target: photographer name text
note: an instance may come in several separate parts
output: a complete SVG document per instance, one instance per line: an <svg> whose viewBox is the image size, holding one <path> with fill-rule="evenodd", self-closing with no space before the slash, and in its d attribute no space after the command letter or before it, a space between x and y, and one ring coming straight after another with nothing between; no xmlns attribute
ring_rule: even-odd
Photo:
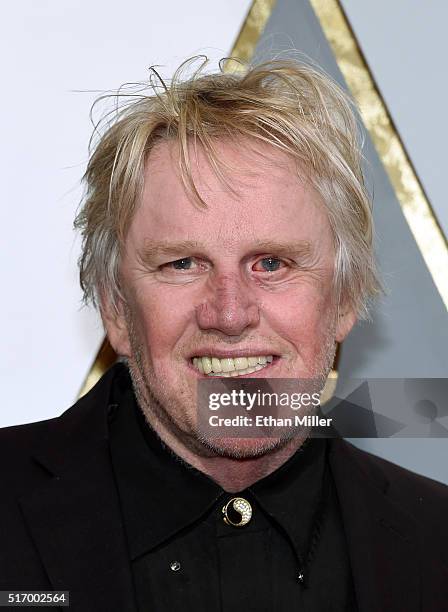
<svg viewBox="0 0 448 612"><path fill-rule="evenodd" d="M258 415L254 417L239 415L232 417L220 417L216 415L209 416L209 425L213 427L303 427L327 427L331 426L332 418L320 417L316 415L306 415L302 416L296 415L293 417L275 417L271 415Z"/></svg>

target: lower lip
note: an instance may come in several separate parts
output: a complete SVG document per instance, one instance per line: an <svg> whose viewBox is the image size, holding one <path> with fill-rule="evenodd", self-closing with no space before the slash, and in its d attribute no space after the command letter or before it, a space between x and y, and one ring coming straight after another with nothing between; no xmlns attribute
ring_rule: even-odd
<svg viewBox="0 0 448 612"><path fill-rule="evenodd" d="M262 378L266 377L265 373L273 367L279 361L280 357L276 356L273 356L273 361L266 364L262 369L246 374L242 374L237 376L233 376L227 377L218 375L216 376L210 376L206 374L203 374L196 369L190 361L189 366L191 370L196 373L197 377L204 379L218 379L223 378L228 379L235 380L243 378Z"/></svg>

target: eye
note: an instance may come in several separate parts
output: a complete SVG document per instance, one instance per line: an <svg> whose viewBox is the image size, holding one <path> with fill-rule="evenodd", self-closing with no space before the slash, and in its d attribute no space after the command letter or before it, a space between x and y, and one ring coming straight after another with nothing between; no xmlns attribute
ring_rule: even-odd
<svg viewBox="0 0 448 612"><path fill-rule="evenodd" d="M265 257L257 261L254 265L252 269L258 272L275 272L283 267L285 264L283 261L275 257Z"/></svg>
<svg viewBox="0 0 448 612"><path fill-rule="evenodd" d="M195 264L195 263L191 257L187 257L165 264L165 267L166 266L176 270L191 270Z"/></svg>

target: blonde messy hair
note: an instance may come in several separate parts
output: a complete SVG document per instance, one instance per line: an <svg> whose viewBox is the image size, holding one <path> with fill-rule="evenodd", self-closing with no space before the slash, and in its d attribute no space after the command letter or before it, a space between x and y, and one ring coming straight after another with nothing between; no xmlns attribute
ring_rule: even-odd
<svg viewBox="0 0 448 612"><path fill-rule="evenodd" d="M253 139L267 143L292 156L297 162L298 173L304 173L324 201L333 233L336 253L334 282L339 301L354 309L359 317L367 317L369 301L381 291L374 258L371 204L365 188L361 165L361 145L357 121L350 99L329 77L312 66L294 59L277 59L230 73L221 70L212 74L204 72L205 59L191 77L184 78L185 72L198 57L183 63L169 84L162 80L154 69L145 90L129 96L96 144L85 174L86 192L83 205L75 221L75 227L81 230L83 241L80 262L80 280L85 300L97 304L99 296L106 296L115 307L120 296L119 265L124 240L142 191L145 162L155 144L164 140L174 141L177 147L180 175L187 191L198 206L205 206L193 182L190 165L189 142L201 145L217 175L225 181L226 176L214 146L215 139L224 137Z"/></svg>

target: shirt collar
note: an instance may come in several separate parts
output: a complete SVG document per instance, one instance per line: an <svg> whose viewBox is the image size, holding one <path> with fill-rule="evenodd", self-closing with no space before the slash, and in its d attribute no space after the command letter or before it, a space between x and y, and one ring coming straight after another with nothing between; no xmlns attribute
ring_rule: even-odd
<svg viewBox="0 0 448 612"><path fill-rule="evenodd" d="M116 407L109 421L109 436L112 461L120 499L130 555L132 560L153 548L183 528L197 520L212 506L222 493L222 489L212 480L177 457L158 437L147 424L137 404L128 376L121 376L114 387L114 402Z"/></svg>
<svg viewBox="0 0 448 612"><path fill-rule="evenodd" d="M320 504L323 491L323 482L326 469L326 439L309 438L304 443L289 460L271 474L255 483L249 489L265 512L287 533L298 555L303 555L309 546L309 540L317 510Z"/></svg>
<svg viewBox="0 0 448 612"><path fill-rule="evenodd" d="M210 478L183 461L168 448L149 427L135 399L128 372L124 371L115 382L113 396L114 409L109 417L109 437L112 461L119 494L131 561L147 552L188 526L201 519L217 502L220 498L224 500L239 496L253 497L262 510L285 531L299 554L305 550L315 511L319 502L325 465L325 440L310 439L284 464L274 472L240 493L228 494Z"/></svg>

